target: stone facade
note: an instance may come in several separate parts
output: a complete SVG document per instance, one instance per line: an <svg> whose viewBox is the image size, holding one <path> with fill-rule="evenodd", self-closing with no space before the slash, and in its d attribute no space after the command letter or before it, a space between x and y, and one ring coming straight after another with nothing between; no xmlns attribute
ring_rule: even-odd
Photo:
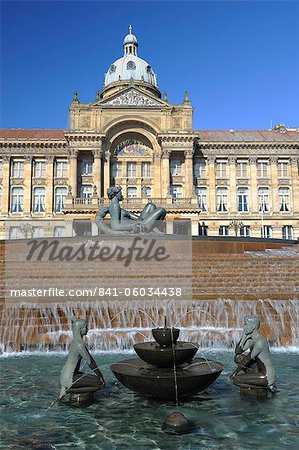
<svg viewBox="0 0 299 450"><path fill-rule="evenodd" d="M295 239L299 238L299 129L291 129L279 124L271 130L193 130L193 108L186 92L182 104L169 104L166 92L163 99L156 85L141 78L120 79L106 84L92 103L80 103L76 91L70 107L70 130L0 130L0 190L1 194L0 237L6 237L5 225L11 237L21 237L28 232L37 236L53 236L98 233L93 220L99 205L107 202L107 187L117 184L122 186L125 199L123 207L139 212L150 198L167 209L166 232L217 235L236 235ZM30 223L26 229L26 223L30 218Z"/></svg>

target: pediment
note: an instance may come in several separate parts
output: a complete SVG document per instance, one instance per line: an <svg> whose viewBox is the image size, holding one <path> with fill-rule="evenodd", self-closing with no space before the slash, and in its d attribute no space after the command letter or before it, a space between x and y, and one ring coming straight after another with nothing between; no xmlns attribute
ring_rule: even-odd
<svg viewBox="0 0 299 450"><path fill-rule="evenodd" d="M95 106L100 106L105 107L103 106L114 107L146 107L144 108L153 107L162 107L165 103L133 88L131 88L114 95L108 99L100 102L97 102Z"/></svg>

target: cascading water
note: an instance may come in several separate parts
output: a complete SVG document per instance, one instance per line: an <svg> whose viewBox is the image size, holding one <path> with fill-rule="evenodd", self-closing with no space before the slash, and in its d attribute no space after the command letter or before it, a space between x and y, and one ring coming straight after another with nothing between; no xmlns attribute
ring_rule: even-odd
<svg viewBox="0 0 299 450"><path fill-rule="evenodd" d="M299 346L299 302L295 300L236 301L227 299L190 301L186 300L160 300L152 301L140 299L129 301L63 302L59 303L4 305L2 312L3 318L0 330L0 340L3 351L38 350L42 351L53 350L64 350L68 348L71 335L71 323L74 318L86 318L88 322L89 332L87 336L90 346L102 351L131 350L134 343L143 341L150 337L153 326L163 325L164 315L168 318L169 326L180 325L182 340L197 342L201 347L224 348L233 348L240 338L244 317L248 315L256 314L263 318L262 326L266 335L272 346Z"/></svg>

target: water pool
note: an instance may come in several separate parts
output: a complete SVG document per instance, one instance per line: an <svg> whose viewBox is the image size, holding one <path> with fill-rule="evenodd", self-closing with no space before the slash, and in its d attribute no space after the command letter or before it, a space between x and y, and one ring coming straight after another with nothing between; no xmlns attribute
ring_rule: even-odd
<svg viewBox="0 0 299 450"><path fill-rule="evenodd" d="M245 399L240 397L238 389L230 383L228 376L234 366L232 351L198 351L199 357L203 354L224 364L225 368L218 380L208 389L209 399L198 397L180 404L179 409L192 424L191 433L180 436L166 435L161 428L165 417L176 408L174 404L161 403L142 398L131 392L118 383L109 368L111 363L128 358L128 354L118 354L96 353L95 358L102 370L108 387L97 395L96 403L84 409L71 408L66 402L49 406L59 393L59 375L66 358L66 354L29 354L22 356L1 356L1 441L0 448L4 450L29 448L42 450L59 449L102 450L123 449L142 450L166 449L177 450L194 449L265 450L298 449L299 401L298 379L299 361L299 353L276 352L272 354L277 373L277 394L266 401Z"/></svg>

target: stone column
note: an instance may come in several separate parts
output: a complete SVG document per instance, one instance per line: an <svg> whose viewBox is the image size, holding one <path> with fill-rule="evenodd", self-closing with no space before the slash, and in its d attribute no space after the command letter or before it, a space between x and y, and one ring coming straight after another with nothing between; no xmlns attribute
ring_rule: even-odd
<svg viewBox="0 0 299 450"><path fill-rule="evenodd" d="M32 157L31 155L29 156L25 156L24 165L24 207L23 211L24 215L30 215L32 208L32 195L33 197L32 188Z"/></svg>
<svg viewBox="0 0 299 450"><path fill-rule="evenodd" d="M207 158L208 167L207 168L209 184L208 199L208 211L212 213L216 213L216 183L215 164L216 158L213 156Z"/></svg>
<svg viewBox="0 0 299 450"><path fill-rule="evenodd" d="M250 188L251 204L251 208L252 212L258 213L259 211L258 199L257 182L257 168L256 164L257 160L256 158L251 158L249 159L250 165Z"/></svg>
<svg viewBox="0 0 299 450"><path fill-rule="evenodd" d="M272 227L272 238L278 239L282 239L282 225L273 224Z"/></svg>
<svg viewBox="0 0 299 450"><path fill-rule="evenodd" d="M291 162L290 169L290 173L292 186L291 199L291 211L297 215L298 215L299 211L299 181L298 164L299 160L296 158L292 158L290 162ZM4 177L3 180L4 182Z"/></svg>
<svg viewBox="0 0 299 450"><path fill-rule="evenodd" d="M78 196L77 177L77 162L78 150L72 149L69 161L70 163L70 180L71 194L73 198L77 198Z"/></svg>
<svg viewBox="0 0 299 450"><path fill-rule="evenodd" d="M233 214L237 212L237 196L236 175L236 158L229 158L228 163L229 161L229 197L230 207L229 209L230 213L234 213Z"/></svg>
<svg viewBox="0 0 299 450"><path fill-rule="evenodd" d="M166 234L171 234L172 236L173 232L173 220L167 219L166 222Z"/></svg>
<svg viewBox="0 0 299 450"><path fill-rule="evenodd" d="M170 183L170 170L169 159L171 151L168 149L162 148L161 170L161 185L162 189L161 190L161 196L162 198L166 198L168 193L169 193Z"/></svg>
<svg viewBox="0 0 299 450"><path fill-rule="evenodd" d="M100 148L94 149L93 152L94 160L93 173L93 177L94 185L96 189L97 196L100 197L102 196L101 189L101 183L102 163L102 153L101 146Z"/></svg>
<svg viewBox="0 0 299 450"><path fill-rule="evenodd" d="M141 189L141 162L139 161L137 161L136 174L137 184L136 182L137 192L137 198L139 198L139 200L142 196Z"/></svg>
<svg viewBox="0 0 299 450"><path fill-rule="evenodd" d="M54 193L54 188L53 184L54 176L54 157L52 156L47 156L46 159L46 180L45 205L46 213L48 214L52 214L54 209L54 201L53 197Z"/></svg>
<svg viewBox="0 0 299 450"><path fill-rule="evenodd" d="M279 207L278 186L278 167L277 165L278 159L274 157L270 158L270 180L271 182L269 191L270 199L270 210L274 211L275 212L279 212Z"/></svg>
<svg viewBox="0 0 299 450"><path fill-rule="evenodd" d="M107 198L107 191L110 186L110 160L111 152L108 150L106 150L104 156L104 190L103 197Z"/></svg>
<svg viewBox="0 0 299 450"><path fill-rule="evenodd" d="M10 197L9 193L10 187L10 156L3 156L2 159L2 214L3 214L7 215L10 208L9 202L10 204Z"/></svg>
<svg viewBox="0 0 299 450"><path fill-rule="evenodd" d="M153 157L153 171L152 176L153 181L152 190L153 188L152 197L155 198L161 198L162 196L162 188L161 184L162 180L161 175L161 153L159 152L154 152Z"/></svg>
<svg viewBox="0 0 299 450"><path fill-rule="evenodd" d="M190 198L193 194L193 148L184 151L185 159L185 188L184 197L186 198Z"/></svg>
<svg viewBox="0 0 299 450"><path fill-rule="evenodd" d="M198 218L192 218L191 221L191 235L194 236L198 236L199 234L199 225Z"/></svg>

